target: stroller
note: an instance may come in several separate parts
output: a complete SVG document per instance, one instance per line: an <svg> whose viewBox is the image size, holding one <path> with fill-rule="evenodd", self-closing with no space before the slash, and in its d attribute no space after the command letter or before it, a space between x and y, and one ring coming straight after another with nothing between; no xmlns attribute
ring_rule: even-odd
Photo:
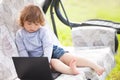
<svg viewBox="0 0 120 80"><path fill-rule="evenodd" d="M23 6L29 3L34 3L42 6L44 13L46 13L47 12L49 7L50 7L51 18L52 20L54 32L56 35L57 37L57 32L56 28L57 28L55 24L54 14L53 10L61 21L62 22L66 25L72 29L72 35L74 47L70 48L71 52L73 51L76 55L85 57L96 62L102 66L104 66L106 70L104 74L102 76L98 76L94 71L89 68L80 68L81 74L77 76L73 76L62 74L55 79L56 80L67 80L69 76L69 80L105 80L105 78L111 70L115 65L114 54L118 53L117 52L118 46L118 40L116 34L116 33L120 33L119 28L120 24L118 23L113 22L109 21L92 19L82 23L73 23L68 20L66 13L65 13L66 19L63 17L59 9L61 4L64 13L65 11L63 6L61 0L40 0L41 2L40 4L38 0L18 0L20 1L12 0L3 0L2 5L0 5L0 13L1 11L0 18L0 42L0 66L0 80L17 80L17 76L12 62L11 57L15 56L19 56L18 55L17 49L14 42L14 34L18 28L16 24L16 15ZM2 17L5 16L7 17Z"/></svg>

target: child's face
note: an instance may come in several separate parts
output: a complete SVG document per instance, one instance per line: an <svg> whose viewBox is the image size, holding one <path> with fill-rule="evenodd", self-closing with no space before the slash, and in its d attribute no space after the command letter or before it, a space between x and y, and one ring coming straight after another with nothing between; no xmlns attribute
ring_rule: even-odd
<svg viewBox="0 0 120 80"><path fill-rule="evenodd" d="M31 32L33 32L37 31L40 27L40 23L36 23L25 21L24 23L24 27L26 31Z"/></svg>

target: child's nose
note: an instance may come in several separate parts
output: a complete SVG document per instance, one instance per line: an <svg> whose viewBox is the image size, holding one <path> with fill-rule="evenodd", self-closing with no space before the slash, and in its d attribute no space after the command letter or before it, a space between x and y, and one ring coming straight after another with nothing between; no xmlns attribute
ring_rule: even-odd
<svg viewBox="0 0 120 80"><path fill-rule="evenodd" d="M31 28L34 28L34 25L31 25Z"/></svg>

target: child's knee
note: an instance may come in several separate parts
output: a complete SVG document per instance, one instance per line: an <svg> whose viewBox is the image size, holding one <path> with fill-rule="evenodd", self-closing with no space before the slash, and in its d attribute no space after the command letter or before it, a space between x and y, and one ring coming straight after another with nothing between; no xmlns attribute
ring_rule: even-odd
<svg viewBox="0 0 120 80"><path fill-rule="evenodd" d="M51 59L50 62L51 65L53 65L57 63L58 61L59 63L59 59Z"/></svg>

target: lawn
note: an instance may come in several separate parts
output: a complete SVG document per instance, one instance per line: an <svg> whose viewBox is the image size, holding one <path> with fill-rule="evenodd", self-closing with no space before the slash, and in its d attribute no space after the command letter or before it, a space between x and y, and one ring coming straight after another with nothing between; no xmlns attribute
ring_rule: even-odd
<svg viewBox="0 0 120 80"><path fill-rule="evenodd" d="M99 19L110 20L116 22L120 22L120 0L68 0L70 1L66 0L62 0L64 6L68 17L70 21L77 22L79 22L80 23L89 19ZM59 21L57 17L55 17L56 27L57 25L58 36L60 41L62 45L67 46L72 46L71 29L67 26L63 24L63 23ZM110 73L106 79L107 80L120 80L120 46L116 55L115 54L116 65ZM50 14L48 11L47 16L49 23L51 23L50 18ZM120 35L118 35L118 38L120 42Z"/></svg>

